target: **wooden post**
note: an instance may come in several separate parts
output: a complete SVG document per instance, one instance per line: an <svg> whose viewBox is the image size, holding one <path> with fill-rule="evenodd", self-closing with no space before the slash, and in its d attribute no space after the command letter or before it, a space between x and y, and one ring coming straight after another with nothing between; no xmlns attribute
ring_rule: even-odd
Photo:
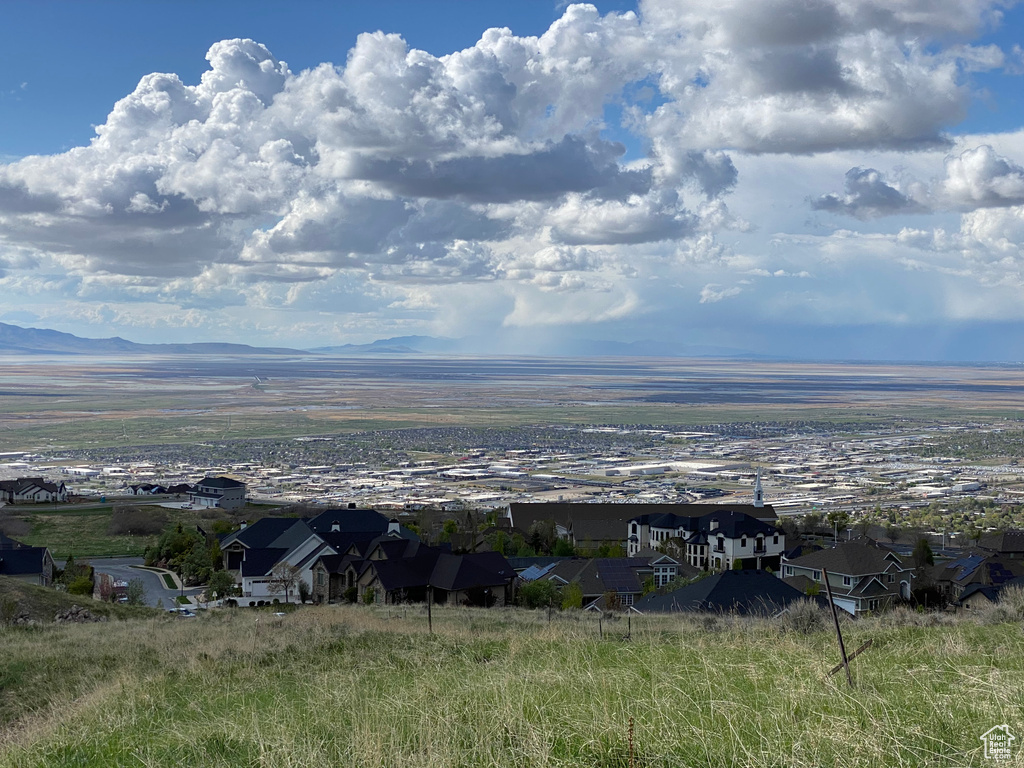
<svg viewBox="0 0 1024 768"><path fill-rule="evenodd" d="M845 669L848 685L853 688L852 676L850 672L849 661L845 649L838 617L837 607L833 600L832 592L830 587L827 570L823 568L822 573L833 618L843 666Z"/></svg>
<svg viewBox="0 0 1024 768"><path fill-rule="evenodd" d="M870 639L848 656L848 661L851 661L871 646L874 640ZM841 663L834 667L829 671L828 676L832 676L839 672L843 668L843 664Z"/></svg>
<svg viewBox="0 0 1024 768"><path fill-rule="evenodd" d="M427 599L428 617L428 632L432 635L432 612L431 605L432 607L433 588L428 585Z"/></svg>
<svg viewBox="0 0 1024 768"><path fill-rule="evenodd" d="M599 633L600 639L604 640L603 639L603 629L602 618L603 617L599 616Z"/></svg>

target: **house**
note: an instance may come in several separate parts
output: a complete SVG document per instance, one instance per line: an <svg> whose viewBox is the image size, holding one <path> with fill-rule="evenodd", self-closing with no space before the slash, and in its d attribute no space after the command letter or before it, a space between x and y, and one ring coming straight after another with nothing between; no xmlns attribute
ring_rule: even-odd
<svg viewBox="0 0 1024 768"><path fill-rule="evenodd" d="M956 606L967 610L973 610L999 602L1002 598L1004 590L1011 588L1017 588L1024 589L1024 575L1006 581L996 586L990 585L972 584L965 588L955 603Z"/></svg>
<svg viewBox="0 0 1024 768"><path fill-rule="evenodd" d="M630 607L639 599L645 589L665 585L680 575L691 575L696 573L696 569L692 569L669 555L649 550L631 558L570 558L558 561L548 568L539 568L536 577L554 582L562 587L571 583L578 584L582 592L584 608L591 607L612 594L619 607Z"/></svg>
<svg viewBox="0 0 1024 768"><path fill-rule="evenodd" d="M967 588L973 586L998 587L1007 582L1024 575L1024 562L988 553L983 550L978 550L948 562L936 564L931 570L932 580L937 590L949 601L959 601Z"/></svg>
<svg viewBox="0 0 1024 768"><path fill-rule="evenodd" d="M978 542L978 549L982 549L1009 559L1024 559L1024 531L1018 530L992 531L981 536Z"/></svg>
<svg viewBox="0 0 1024 768"><path fill-rule="evenodd" d="M502 555L494 552L471 553L456 555L438 547L431 547L414 540L383 536L363 547L355 541L345 553L321 556L313 566L313 595L316 602L334 602L345 598L347 590L356 600L390 604L430 601L439 604L445 603L483 606L504 605L511 601L511 590L515 572Z"/></svg>
<svg viewBox="0 0 1024 768"><path fill-rule="evenodd" d="M693 612L708 612L741 615L774 616L796 600L808 599L802 592L763 570L728 570L710 574L696 581L669 592L650 593L635 604L636 610L642 613Z"/></svg>
<svg viewBox="0 0 1024 768"><path fill-rule="evenodd" d="M68 490L63 482L57 483L49 482L39 477L0 481L0 503L40 503L67 502Z"/></svg>
<svg viewBox="0 0 1024 768"><path fill-rule="evenodd" d="M568 502L546 503L510 503L508 513L512 525L521 530L529 530L534 523L549 520L554 522L559 536L570 540L576 548L595 550L602 545L622 547L628 556L634 556L640 549L657 546L659 539L652 537L646 527L646 518L673 515L674 519L695 518L730 510L745 513L758 520L770 524L777 520L777 515L771 505L757 504L756 499L754 504L721 505L696 503L688 504L666 503L588 503ZM625 532L634 519L642 521L634 532ZM637 538L635 542L630 539L634 534Z"/></svg>
<svg viewBox="0 0 1024 768"><path fill-rule="evenodd" d="M246 502L246 487L245 483L223 476L217 477L206 477L199 481L189 493L189 502L198 508L219 508L229 510L243 508Z"/></svg>
<svg viewBox="0 0 1024 768"><path fill-rule="evenodd" d="M159 495L168 493L168 490L161 485L149 483L141 483L143 484L132 485L127 488L132 495L138 496Z"/></svg>
<svg viewBox="0 0 1024 768"><path fill-rule="evenodd" d="M801 577L808 580L825 593L823 574L827 570L834 603L854 616L883 609L900 599L910 599L913 570L894 552L869 539L863 538L840 543L836 547L815 552L793 559L783 558L779 577L792 585L803 583Z"/></svg>
<svg viewBox="0 0 1024 768"><path fill-rule="evenodd" d="M733 569L739 563L740 567L752 569L778 568L785 548L785 535L781 530L755 517L742 509L724 505L699 505L703 507L711 507L713 511L698 517L668 513L644 514L631 519L628 524L627 537L628 554L633 555L645 546L674 550L691 566L713 570Z"/></svg>
<svg viewBox="0 0 1024 768"><path fill-rule="evenodd" d="M352 550L359 553L369 542L380 539L418 539L412 532L373 510L348 508L344 509L329 509L314 518L264 518L222 537L220 543L225 570L236 572L241 589L242 604L268 602L275 600L299 600L298 584L303 581L316 600L318 576L312 572L319 558L344 554ZM284 590L280 576L290 572L295 589Z"/></svg>
<svg viewBox="0 0 1024 768"><path fill-rule="evenodd" d="M50 586L53 580L54 562L52 557L46 547L30 547L0 533L0 576L10 577L28 583L43 586Z"/></svg>

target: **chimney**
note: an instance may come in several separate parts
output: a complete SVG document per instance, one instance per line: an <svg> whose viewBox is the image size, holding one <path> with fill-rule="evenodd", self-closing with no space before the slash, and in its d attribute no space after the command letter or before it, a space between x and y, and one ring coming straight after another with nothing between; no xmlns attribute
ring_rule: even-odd
<svg viewBox="0 0 1024 768"><path fill-rule="evenodd" d="M396 535L396 536L400 534L400 525L396 518L391 518L388 523L387 534L390 535Z"/></svg>
<svg viewBox="0 0 1024 768"><path fill-rule="evenodd" d="M337 520L333 520L335 521L332 521L331 528L330 527L331 532L340 532L340 524Z"/></svg>
<svg viewBox="0 0 1024 768"><path fill-rule="evenodd" d="M718 520L719 519L715 518L710 521L709 530L712 532L717 530L719 526Z"/></svg>
<svg viewBox="0 0 1024 768"><path fill-rule="evenodd" d="M356 503L354 502L349 502L347 506L348 509L356 509Z"/></svg>
<svg viewBox="0 0 1024 768"><path fill-rule="evenodd" d="M240 524L240 530L243 530L247 528L247 522L243 520Z"/></svg>
<svg viewBox="0 0 1024 768"><path fill-rule="evenodd" d="M755 481L753 505L756 508L763 508L764 504L763 490L761 484L761 468L758 467Z"/></svg>

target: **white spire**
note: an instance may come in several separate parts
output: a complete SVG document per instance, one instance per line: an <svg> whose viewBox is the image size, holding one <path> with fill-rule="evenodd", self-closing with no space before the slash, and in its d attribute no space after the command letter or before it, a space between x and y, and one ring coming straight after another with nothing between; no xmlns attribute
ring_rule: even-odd
<svg viewBox="0 0 1024 768"><path fill-rule="evenodd" d="M755 481L753 506L759 508L764 507L764 501L763 492L761 484L761 468L758 467Z"/></svg>

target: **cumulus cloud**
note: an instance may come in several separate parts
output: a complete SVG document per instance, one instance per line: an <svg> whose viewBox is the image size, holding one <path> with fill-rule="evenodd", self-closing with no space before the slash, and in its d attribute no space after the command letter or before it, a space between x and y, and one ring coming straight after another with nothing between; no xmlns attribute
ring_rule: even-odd
<svg viewBox="0 0 1024 768"><path fill-rule="evenodd" d="M474 46L439 57L410 47L400 36L380 32L361 34L343 62L296 72L256 40L223 40L209 48L208 69L194 85L171 73L149 73L113 107L87 147L0 164L0 266L6 276L48 268L46 279L63 280L84 298L172 304L188 309L241 302L299 304L345 312L367 307L351 298L362 289L376 307L439 307L436 286L508 284L511 325L558 317L597 322L637 312L643 301L620 284L653 274L651 264L697 269L728 264L735 248L718 237L752 230L728 202L742 183L734 158L873 149L918 149L949 144L944 131L962 117L972 95L969 74L1005 65L1001 50L972 42L999 21L1001 3L972 0L771 0L752 4L741 0L642 0L638 13L601 14L590 5L572 5L540 36L518 36L508 29L488 29ZM929 186L892 181L865 164L848 171L843 193L818 196L812 207L865 219L944 206L966 211L1024 204L1024 170L985 145L948 159L945 178ZM718 277L700 292L699 303L716 303L743 290ZM537 304L553 292L575 297L564 312L541 312Z"/></svg>
<svg viewBox="0 0 1024 768"><path fill-rule="evenodd" d="M853 168L846 174L844 195L829 194L812 201L812 209L851 215L861 220L900 213L918 213L926 211L927 207L895 187L887 183L879 171L869 168ZM912 191L921 194L920 185L916 185Z"/></svg>
<svg viewBox="0 0 1024 768"><path fill-rule="evenodd" d="M938 193L947 204L954 208L971 209L983 207L1004 207L1024 204L1024 168L996 153L991 146L983 145L947 159L945 164L946 176L939 186Z"/></svg>

